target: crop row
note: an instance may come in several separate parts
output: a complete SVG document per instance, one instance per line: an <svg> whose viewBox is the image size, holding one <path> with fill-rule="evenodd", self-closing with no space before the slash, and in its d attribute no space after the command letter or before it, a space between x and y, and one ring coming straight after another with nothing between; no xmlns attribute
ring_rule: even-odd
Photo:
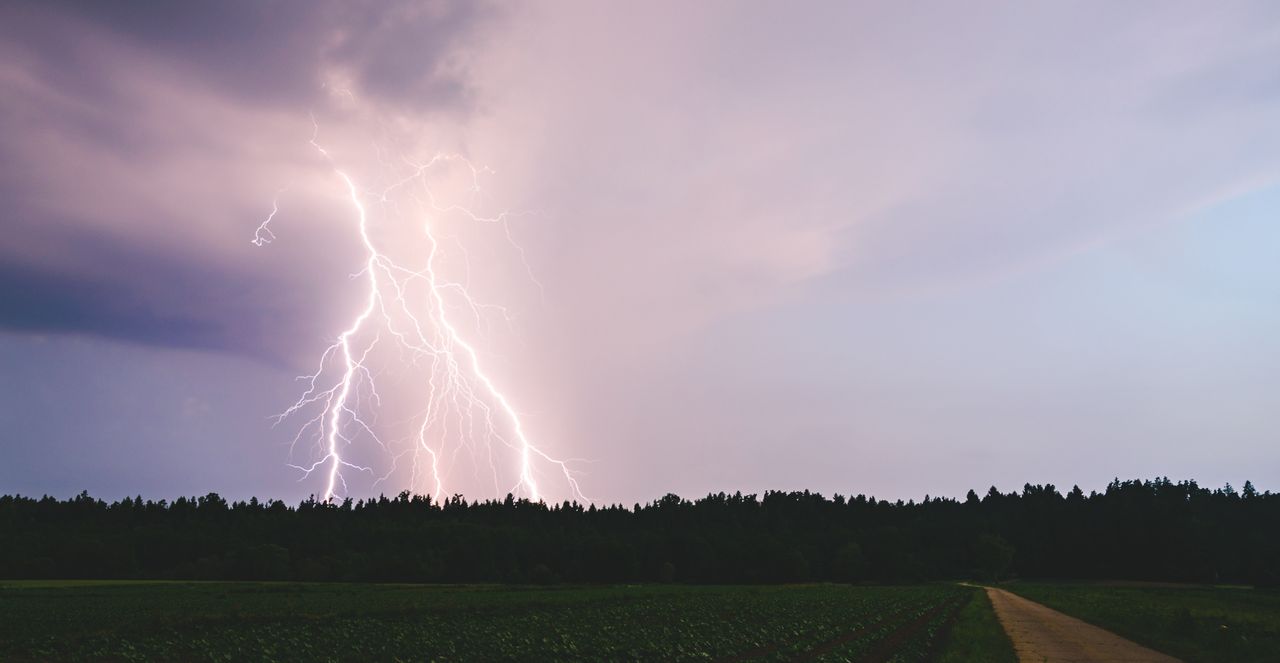
<svg viewBox="0 0 1280 663"><path fill-rule="evenodd" d="M255 596L242 604L230 599L221 611L199 602L203 611L186 619L140 620L108 630L86 628L82 633L30 638L11 657L46 660L99 659L122 660L288 661L395 660L639 660L704 661L854 660L883 655L876 646L892 640L902 651L897 661L923 660L962 590L939 586L897 587L858 587L818 585L781 587L623 588L530 591L456 590L386 588L386 602L367 596L351 596L347 608L329 598L281 592L277 598ZM110 592L100 592L98 598L62 616L92 626L94 615L110 609ZM154 598L158 605L181 609L182 598L158 590ZM408 600L396 591L416 592Z"/></svg>

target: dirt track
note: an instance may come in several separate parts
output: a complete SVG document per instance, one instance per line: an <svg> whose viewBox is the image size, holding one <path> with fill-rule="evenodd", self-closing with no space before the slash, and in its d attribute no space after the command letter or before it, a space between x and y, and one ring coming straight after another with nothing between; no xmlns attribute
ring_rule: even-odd
<svg viewBox="0 0 1280 663"><path fill-rule="evenodd" d="M1179 663L1178 659L1152 650L1122 638L1112 633L1003 590L986 588L1000 622L1011 639L1020 663Z"/></svg>

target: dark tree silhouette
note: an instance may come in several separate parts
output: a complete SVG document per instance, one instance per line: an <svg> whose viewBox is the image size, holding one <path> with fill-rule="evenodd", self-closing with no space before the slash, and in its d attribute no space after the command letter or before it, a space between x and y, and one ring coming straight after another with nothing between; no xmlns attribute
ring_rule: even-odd
<svg viewBox="0 0 1280 663"><path fill-rule="evenodd" d="M974 548L974 556L978 567L989 580L999 580L1006 574L1012 563L1014 556L1014 549L1003 537L993 534L982 534L978 538Z"/></svg>
<svg viewBox="0 0 1280 663"><path fill-rule="evenodd" d="M1026 485L1021 493L969 492L963 501L941 498L895 503L864 496L826 498L814 493L716 494L692 502L671 494L647 505L598 507L569 503L550 505L515 499L469 502L457 496L441 502L409 494L329 505L312 499L293 507L278 501L227 502L216 494L167 502L127 498L110 504L82 494L69 500L0 496L0 578L134 578L547 583L663 582L728 583L906 581L1010 576L1254 583L1275 586L1280 575L1280 496L1245 483L1243 490L1201 488L1194 482L1114 481L1103 492L1086 494L1077 487L1063 495L1053 486Z"/></svg>

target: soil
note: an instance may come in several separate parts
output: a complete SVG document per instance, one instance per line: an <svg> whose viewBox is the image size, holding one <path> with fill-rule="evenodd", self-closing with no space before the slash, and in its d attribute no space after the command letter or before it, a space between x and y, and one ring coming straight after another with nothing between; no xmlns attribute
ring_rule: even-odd
<svg viewBox="0 0 1280 663"><path fill-rule="evenodd" d="M1139 645L1107 631L1001 589L987 588L986 590L1001 624L1010 638L1021 663L1180 663L1178 659Z"/></svg>

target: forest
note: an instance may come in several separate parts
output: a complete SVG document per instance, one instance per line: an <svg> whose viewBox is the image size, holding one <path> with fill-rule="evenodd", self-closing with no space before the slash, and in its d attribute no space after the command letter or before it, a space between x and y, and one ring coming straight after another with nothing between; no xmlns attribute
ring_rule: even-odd
<svg viewBox="0 0 1280 663"><path fill-rule="evenodd" d="M799 492L714 494L692 501L672 495L634 507L544 503L512 498L469 502L459 495L443 500L403 493L397 496L326 503L311 498L293 507L280 501L227 501L216 494L157 501L128 498L109 503L83 493L70 499L0 496L0 578L91 578L344 581L549 584L566 583L673 582L687 583L908 582L948 579L1050 578L1235 583L1275 587L1280 579L1280 494L1258 491L1251 485L1212 489L1164 479L1113 481L1103 492L1059 491L1052 485L1026 485L1021 492L969 492L963 500L927 497L917 502Z"/></svg>

